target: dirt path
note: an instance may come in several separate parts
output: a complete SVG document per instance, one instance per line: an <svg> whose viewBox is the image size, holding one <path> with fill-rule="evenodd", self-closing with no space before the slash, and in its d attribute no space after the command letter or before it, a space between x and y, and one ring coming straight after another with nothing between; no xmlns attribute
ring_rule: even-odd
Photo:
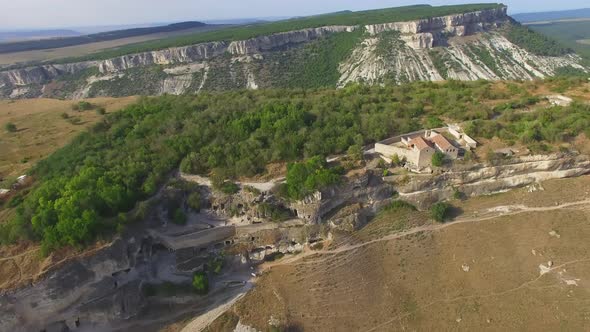
<svg viewBox="0 0 590 332"><path fill-rule="evenodd" d="M263 271L274 266L287 265L292 264L307 257L317 255L333 255L358 249L372 244L386 241L390 241L406 237L417 233L426 232L438 231L443 229L461 224L485 221L502 217L531 212L544 212L576 207L578 209L583 209L583 207L590 204L590 200L580 201L545 207L528 207L523 205L503 206L485 210L480 216L468 218L459 218L452 222L441 224L428 225L414 228L363 243L351 245L344 245L338 248L330 250L322 250L316 251L306 250L299 255L290 258L286 260L277 262L271 265L264 266Z"/></svg>
<svg viewBox="0 0 590 332"><path fill-rule="evenodd" d="M19 254L7 257L4 257L0 258L0 261L4 261L13 260L27 255L31 253L36 252L40 250L40 248L35 248L21 253Z"/></svg>
<svg viewBox="0 0 590 332"><path fill-rule="evenodd" d="M180 332L199 332L203 330L219 317L223 314L228 310L251 289L252 285L249 282L241 291L230 298L225 302L215 307L212 305L210 310L200 315L183 328Z"/></svg>

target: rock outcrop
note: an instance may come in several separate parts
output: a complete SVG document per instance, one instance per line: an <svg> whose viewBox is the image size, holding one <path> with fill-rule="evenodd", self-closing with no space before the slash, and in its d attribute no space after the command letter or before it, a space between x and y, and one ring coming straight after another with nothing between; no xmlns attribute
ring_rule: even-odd
<svg viewBox="0 0 590 332"><path fill-rule="evenodd" d="M140 288L141 284L134 274L139 273L138 268L150 259L150 247L133 241L117 240L110 246L95 253L71 261L51 272L38 283L0 295L0 331L41 331L49 327L60 325L73 330L81 324L88 327L97 324L104 324L116 319L124 319L135 315L142 307L143 298Z"/></svg>
<svg viewBox="0 0 590 332"><path fill-rule="evenodd" d="M439 201L452 198L455 191L457 190L468 196L477 196L501 192L516 188L523 187L543 181L553 179L575 177L590 173L590 158L582 155L577 156L562 154L541 155L517 158L507 161L500 165L490 166L480 164L461 170L448 172L430 177L420 177L412 178L404 185L395 185L401 198L422 209L428 208L432 204Z"/></svg>
<svg viewBox="0 0 590 332"><path fill-rule="evenodd" d="M584 71L589 70L581 65L581 58L575 55L556 57L537 56L511 43L499 33L497 28L509 22L505 7L406 22L397 22L359 26L329 26L284 32L237 41L218 41L127 55L105 60L38 66L0 72L0 97L11 98L36 97L54 97L83 98L101 96L122 96L138 94L172 94L197 93L203 90L253 89L282 86L276 75L295 76L302 66L292 66L283 61L295 61L286 56L285 50L296 49L301 51L293 59L309 59L302 46L332 35L351 33L360 29L366 32L349 57L340 63L338 86L360 81L372 84L381 84L385 82L401 83L415 80L437 81L447 79L469 80L526 79L542 78L553 75L560 67L571 67ZM57 80L69 82L67 92L44 87ZM398 32L397 40L392 44L388 32ZM128 85L130 89L120 89Z"/></svg>
<svg viewBox="0 0 590 332"><path fill-rule="evenodd" d="M343 207L358 204L371 210L375 211L393 197L394 190L392 186L384 182L378 177L369 172L364 174L349 180L340 185L323 190L307 197L303 200L292 203L289 208L296 211L299 218L305 220L310 223L320 223L334 217L333 224L343 225L342 229L350 227L346 225L353 225L352 228L358 228L363 224L363 217L352 220L340 220L338 215L331 216ZM365 213L359 210L354 213Z"/></svg>
<svg viewBox="0 0 590 332"><path fill-rule="evenodd" d="M441 32L446 32L458 36L463 36L477 32L482 31L486 28L495 27L508 19L506 6L501 8L484 10L460 14L424 19L408 22L396 22L383 24L367 25L365 27L370 34L375 35L387 31L398 31L404 34L417 34L424 33L437 34Z"/></svg>

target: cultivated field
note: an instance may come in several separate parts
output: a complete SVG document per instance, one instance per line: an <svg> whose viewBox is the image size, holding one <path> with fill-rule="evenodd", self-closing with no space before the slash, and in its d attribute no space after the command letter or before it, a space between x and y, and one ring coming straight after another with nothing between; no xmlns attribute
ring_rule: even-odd
<svg viewBox="0 0 590 332"><path fill-rule="evenodd" d="M167 38L176 37L219 29L223 25L190 29L172 32L151 34L147 35L114 40L67 47L30 51L19 52L0 54L0 66L2 66L33 61L46 61L72 57L79 57L88 55L103 50L120 47L126 45Z"/></svg>
<svg viewBox="0 0 590 332"><path fill-rule="evenodd" d="M391 213L380 216L355 236L314 254L306 253L288 263L275 265L260 278L255 289L236 305L232 311L219 319L215 326L223 327L237 315L243 324L269 329L269 318L285 327L314 331L470 330L486 330L493 331L586 330L590 316L590 248L587 240L590 235L590 177L550 181L543 184L543 189L532 193L526 188L503 194L473 199L466 202L453 202L465 212L450 224L433 224L424 213Z"/></svg>
<svg viewBox="0 0 590 332"><path fill-rule="evenodd" d="M0 99L0 179L18 176L34 165L39 160L45 157L66 144L77 134L104 117L93 110L81 112L73 111L72 106L77 102L52 99L30 99L12 101ZM88 101L94 104L105 107L107 112L115 111L135 101L136 97L128 97L124 98L103 98L89 99ZM6 123L12 123L16 125L17 131L13 133L6 131L4 127ZM65 119L62 113L67 113L69 118Z"/></svg>

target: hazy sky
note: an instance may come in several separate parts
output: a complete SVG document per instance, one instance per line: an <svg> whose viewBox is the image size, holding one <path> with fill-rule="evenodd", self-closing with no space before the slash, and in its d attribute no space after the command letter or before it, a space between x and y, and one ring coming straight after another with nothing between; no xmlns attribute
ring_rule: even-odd
<svg viewBox="0 0 590 332"><path fill-rule="evenodd" d="M293 16L314 14L344 10L357 10L398 6L421 3L428 3L433 5L452 4L475 2L482 2L486 0L462 1L449 0L445 1L431 0L413 1L407 0L243 0L0 0L0 29L4 30L11 29L111 25L156 22L167 22L189 20L201 20L281 16ZM510 0L503 2L508 5L511 13L590 7L588 0Z"/></svg>

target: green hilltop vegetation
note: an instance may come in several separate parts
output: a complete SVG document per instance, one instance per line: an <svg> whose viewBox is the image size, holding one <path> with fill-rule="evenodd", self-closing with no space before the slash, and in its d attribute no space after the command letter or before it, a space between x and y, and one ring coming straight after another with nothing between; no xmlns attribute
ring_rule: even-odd
<svg viewBox="0 0 590 332"><path fill-rule="evenodd" d="M522 47L533 54L545 56L560 56L572 53L575 51L574 50L564 45L562 38L552 38L529 28L529 27L513 23L505 28L505 37L514 44Z"/></svg>
<svg viewBox="0 0 590 332"><path fill-rule="evenodd" d="M342 89L239 91L178 96L144 97L134 104L118 112L108 114L105 119L41 162L31 172L37 183L29 191L11 199L5 206L16 209L16 218L0 225L0 243L11 243L25 238L41 241L45 252L64 246L81 246L125 228L127 223L142 217L125 216L145 209L144 201L153 196L179 166L186 172L197 174L213 174L217 183L225 184L225 180L262 173L269 162L297 162L308 158L307 163L290 165L286 185L282 192L286 198L299 198L309 192L338 181L341 170L329 169L322 161L326 155L360 150L361 146L394 135L416 130L445 119L455 122L467 121L466 130L477 137L497 137L509 141L519 141L536 151L553 149L551 143L566 142L584 131L590 137L590 105L575 103L566 108L556 107L529 113L516 112L517 108L538 103L540 98L528 94L527 89L539 82L507 83L508 89L494 89L494 83L482 81L474 82L449 81L445 83L418 82L399 86L369 86L352 84ZM583 83L587 78L560 78L546 83L560 91ZM486 101L506 101L511 101L492 108Z"/></svg>
<svg viewBox="0 0 590 332"><path fill-rule="evenodd" d="M530 29L559 41L587 59L590 59L590 19L583 21L570 21L556 22L545 24L536 24L528 25Z"/></svg>
<svg viewBox="0 0 590 332"><path fill-rule="evenodd" d="M503 4L488 3L486 4L474 4L441 6L419 5L353 12L349 11L280 21L275 22L233 27L213 31L194 34L133 44L107 50L90 55L82 57L64 59L59 62L69 62L89 60L102 60L124 55L168 48L184 46L213 41L228 41L243 40L270 34L317 27L336 25L356 26L361 25L387 23L399 21L409 21L418 19L457 14L487 9L500 8Z"/></svg>

